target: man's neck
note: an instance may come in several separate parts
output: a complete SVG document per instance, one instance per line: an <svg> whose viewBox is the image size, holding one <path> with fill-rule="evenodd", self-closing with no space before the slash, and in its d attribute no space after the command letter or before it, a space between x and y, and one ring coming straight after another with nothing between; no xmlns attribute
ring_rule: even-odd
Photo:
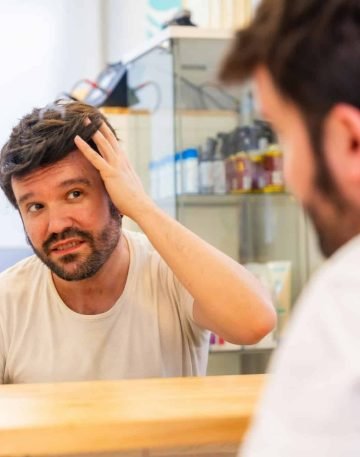
<svg viewBox="0 0 360 457"><path fill-rule="evenodd" d="M98 272L93 277L79 281L65 281L53 273L52 274L53 281L59 295L66 305L75 312L86 315L103 313L110 309L121 295L124 289L127 279L130 262L130 255L128 243L124 235L122 234L118 244L111 256Z"/></svg>

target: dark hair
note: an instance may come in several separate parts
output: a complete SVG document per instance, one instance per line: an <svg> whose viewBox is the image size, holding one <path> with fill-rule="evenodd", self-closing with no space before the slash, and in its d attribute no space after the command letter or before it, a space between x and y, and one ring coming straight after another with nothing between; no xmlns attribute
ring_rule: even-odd
<svg viewBox="0 0 360 457"><path fill-rule="evenodd" d="M251 24L238 32L229 51L222 64L219 74L220 79L225 82L239 82L249 78L259 65L265 66L270 73L274 83L282 95L296 104L302 114L314 148L315 158L324 170L325 165L322 155L322 141L323 123L327 113L337 103L347 103L360 109L360 0L265 0L260 4ZM323 174L321 184L324 189L330 187L329 178Z"/></svg>
<svg viewBox="0 0 360 457"><path fill-rule="evenodd" d="M22 177L37 169L48 166L61 160L77 148L74 143L74 136L79 135L98 151L91 137L98 129L103 121L115 132L102 113L96 108L80 102L71 102L60 100L41 109L36 108L29 114L23 117L13 129L8 141L3 147L0 154L0 186L13 206L18 207L13 191L11 181L12 177ZM86 118L91 120L90 124L86 126Z"/></svg>

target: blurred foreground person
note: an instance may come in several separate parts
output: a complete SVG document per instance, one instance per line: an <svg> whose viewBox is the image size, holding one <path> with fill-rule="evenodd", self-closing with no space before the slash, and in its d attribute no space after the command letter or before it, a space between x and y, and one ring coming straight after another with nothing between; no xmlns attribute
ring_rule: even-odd
<svg viewBox="0 0 360 457"><path fill-rule="evenodd" d="M360 182L360 0L265 0L259 7L252 23L238 33L220 71L220 79L229 83L237 83L253 77L262 113L277 132L284 151L284 171L287 184L307 211L315 226L322 251L328 259L314 277L300 298L283 342L273 359L271 376L252 428L240 455L249 457L360 457Z"/></svg>

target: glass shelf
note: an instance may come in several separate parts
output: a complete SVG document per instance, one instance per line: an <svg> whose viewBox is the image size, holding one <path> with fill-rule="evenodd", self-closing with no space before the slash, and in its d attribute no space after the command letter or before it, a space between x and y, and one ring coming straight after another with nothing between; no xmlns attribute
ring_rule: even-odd
<svg viewBox="0 0 360 457"><path fill-rule="evenodd" d="M294 197L290 194L285 192L271 193L252 193L229 194L218 195L214 194L185 194L177 196L177 204L180 205L192 206L213 205L219 206L226 205L235 205L239 204L242 200L252 198L277 199L285 197L295 201Z"/></svg>

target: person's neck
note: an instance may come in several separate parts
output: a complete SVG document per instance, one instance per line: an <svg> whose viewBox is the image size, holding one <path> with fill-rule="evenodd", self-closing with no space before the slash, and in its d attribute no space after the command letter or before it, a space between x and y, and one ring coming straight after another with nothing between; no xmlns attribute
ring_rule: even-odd
<svg viewBox="0 0 360 457"><path fill-rule="evenodd" d="M117 246L107 261L93 277L78 281L67 281L60 278L52 272L53 281L59 295L65 304L74 311L80 314L98 314L103 313L110 309L121 295L124 289L127 279L130 261L130 256L128 242L122 233L119 242Z"/></svg>

